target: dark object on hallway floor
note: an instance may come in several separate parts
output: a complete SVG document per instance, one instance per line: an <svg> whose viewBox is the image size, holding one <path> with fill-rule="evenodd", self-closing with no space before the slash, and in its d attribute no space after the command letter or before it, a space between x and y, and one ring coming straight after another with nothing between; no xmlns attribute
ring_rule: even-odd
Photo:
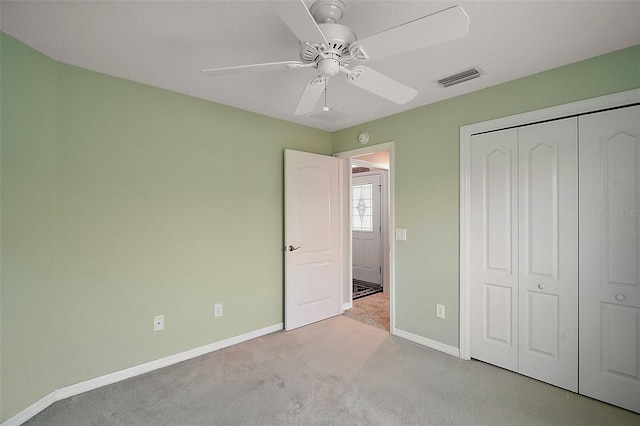
<svg viewBox="0 0 640 426"><path fill-rule="evenodd" d="M377 293L381 293L383 291L383 287L381 285L359 280L353 279L353 300L372 295Z"/></svg>

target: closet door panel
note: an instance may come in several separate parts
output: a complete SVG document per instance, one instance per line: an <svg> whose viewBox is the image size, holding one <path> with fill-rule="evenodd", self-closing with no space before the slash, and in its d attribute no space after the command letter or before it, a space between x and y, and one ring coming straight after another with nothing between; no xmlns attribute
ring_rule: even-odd
<svg viewBox="0 0 640 426"><path fill-rule="evenodd" d="M640 107L636 106L584 116L579 119L580 157L580 393L635 411L640 413L640 285L638 269L640 262L640 195Z"/></svg>
<svg viewBox="0 0 640 426"><path fill-rule="evenodd" d="M577 118L572 118L518 128L519 210L519 373L577 392L578 388L578 343L577 339L578 313L577 303L578 297L578 255L578 207Z"/></svg>
<svg viewBox="0 0 640 426"><path fill-rule="evenodd" d="M518 352L518 301L517 223L517 130L506 130L472 137L471 160L471 315L472 320L471 357L479 359L517 372Z"/></svg>

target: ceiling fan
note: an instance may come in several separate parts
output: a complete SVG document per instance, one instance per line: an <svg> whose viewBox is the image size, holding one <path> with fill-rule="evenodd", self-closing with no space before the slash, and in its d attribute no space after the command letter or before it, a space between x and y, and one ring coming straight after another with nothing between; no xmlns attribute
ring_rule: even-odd
<svg viewBox="0 0 640 426"><path fill-rule="evenodd" d="M351 62L385 58L462 37L468 33L469 18L461 7L455 6L417 19L374 35L359 40L351 29L339 23L344 13L345 5L341 0L318 0L308 10L303 0L276 2L277 12L284 22L300 41L301 49L300 56L302 61L285 61L201 70L205 75L216 76L247 72L283 69L316 68L319 75L308 82L295 110L294 115L304 115L312 112L325 90L328 80L340 72L345 74L348 82L362 89L399 104L405 104L415 97L418 91L368 67L360 65L350 68ZM328 111L326 104L322 110Z"/></svg>

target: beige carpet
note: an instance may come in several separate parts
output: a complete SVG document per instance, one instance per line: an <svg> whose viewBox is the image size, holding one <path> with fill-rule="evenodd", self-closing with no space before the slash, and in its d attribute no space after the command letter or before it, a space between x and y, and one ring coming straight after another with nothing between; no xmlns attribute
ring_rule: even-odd
<svg viewBox="0 0 640 426"><path fill-rule="evenodd" d="M390 301L388 294L378 293L373 295L369 296L353 301L353 307L343 313L344 316L384 330L389 331L389 323Z"/></svg>
<svg viewBox="0 0 640 426"><path fill-rule="evenodd" d="M577 425L640 425L640 415L605 404L481 362L465 361L421 346L360 322L338 316L288 332L278 332L57 402L25 424L31 426L161 426L255 425L259 426L418 425Z"/></svg>

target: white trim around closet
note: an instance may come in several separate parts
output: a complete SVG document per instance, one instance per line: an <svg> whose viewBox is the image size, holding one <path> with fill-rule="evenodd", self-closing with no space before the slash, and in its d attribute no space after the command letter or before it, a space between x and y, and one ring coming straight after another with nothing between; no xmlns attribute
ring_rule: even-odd
<svg viewBox="0 0 640 426"><path fill-rule="evenodd" d="M470 237L469 233L470 225L470 163L471 139L472 135L481 133L573 116L640 103L640 89L627 91L529 112L460 127L460 273L459 310L460 314L459 323L459 358L467 360L471 359L470 288Z"/></svg>

